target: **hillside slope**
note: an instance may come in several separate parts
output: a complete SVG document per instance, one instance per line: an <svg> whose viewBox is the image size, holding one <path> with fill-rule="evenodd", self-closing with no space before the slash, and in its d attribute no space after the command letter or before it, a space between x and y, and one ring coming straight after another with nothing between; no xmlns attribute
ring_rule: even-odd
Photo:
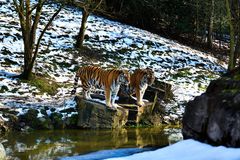
<svg viewBox="0 0 240 160"><path fill-rule="evenodd" d="M59 82L59 87L56 94L52 95L42 92L32 84L9 78L9 75L15 75L20 73L23 65L23 45L18 17L15 11L11 0L1 0L0 13L0 101L0 106L6 106L18 108L20 112L23 112L24 108L35 107L47 105L67 107L74 107L75 103L69 93L72 88L75 72L78 67L84 64L97 65L104 67L119 67L131 69L150 67L154 69L157 79L173 84L175 99L169 106L169 110L175 107L173 112L181 116L183 112L184 108L182 104L203 92L211 80L217 78L221 73L225 72L226 65L210 55L179 44L171 40L163 38L158 35L133 27L92 15L89 17L84 45L92 50L91 55L88 55L88 49L84 55L72 47L75 42L74 36L78 33L81 21L81 11L77 9L69 7L65 7L47 31L42 40L39 54L34 67L34 72L39 75L46 76L52 81ZM47 21L57 8L57 4L51 4L44 7L39 28L37 35L39 35Z"/></svg>

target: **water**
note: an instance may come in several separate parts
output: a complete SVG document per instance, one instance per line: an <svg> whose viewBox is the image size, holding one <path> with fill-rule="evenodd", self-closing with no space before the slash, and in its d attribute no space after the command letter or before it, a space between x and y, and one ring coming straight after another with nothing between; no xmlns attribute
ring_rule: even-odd
<svg viewBox="0 0 240 160"><path fill-rule="evenodd" d="M121 148L125 150L121 150L117 152L131 154L127 151L136 152L142 151L138 148L160 147L163 146L168 145L168 135L164 132L162 128L139 128L137 129L130 129L108 130L65 130L43 131L34 131L26 133L14 132L4 136L5 137L1 137L2 142L6 150L9 159L18 160L45 160L52 159L61 158L69 156L74 157L92 152L100 151L105 152L101 150L111 150ZM131 150L132 147L138 150Z"/></svg>

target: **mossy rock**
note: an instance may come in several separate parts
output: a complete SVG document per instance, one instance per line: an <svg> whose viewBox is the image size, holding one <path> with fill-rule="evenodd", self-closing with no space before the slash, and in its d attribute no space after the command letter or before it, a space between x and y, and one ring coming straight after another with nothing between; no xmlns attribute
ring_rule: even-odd
<svg viewBox="0 0 240 160"><path fill-rule="evenodd" d="M52 113L50 116L50 118L55 129L61 129L65 128L65 125L63 121L63 115L60 113Z"/></svg>
<svg viewBox="0 0 240 160"><path fill-rule="evenodd" d="M19 116L19 124L17 125L23 124L20 122L23 122L24 126L20 126L21 128L25 126L25 127L28 126L32 128L33 129L53 129L53 126L50 118L46 117L48 116L38 117L38 115L39 111L35 109L29 109L26 114L22 115Z"/></svg>
<svg viewBox="0 0 240 160"><path fill-rule="evenodd" d="M78 114L74 114L71 116L66 118L65 121L64 121L67 128L77 128L78 116Z"/></svg>
<svg viewBox="0 0 240 160"><path fill-rule="evenodd" d="M47 116L47 113L46 108L45 110L44 108L40 110L40 113L46 116Z"/></svg>
<svg viewBox="0 0 240 160"><path fill-rule="evenodd" d="M22 119L24 119L26 121L32 121L32 120L36 119L39 112L38 110L33 109L29 109L26 114L22 115Z"/></svg>
<svg viewBox="0 0 240 160"><path fill-rule="evenodd" d="M42 117L40 118L39 119L39 125L38 125L40 129L53 129L54 127L50 118L46 117Z"/></svg>

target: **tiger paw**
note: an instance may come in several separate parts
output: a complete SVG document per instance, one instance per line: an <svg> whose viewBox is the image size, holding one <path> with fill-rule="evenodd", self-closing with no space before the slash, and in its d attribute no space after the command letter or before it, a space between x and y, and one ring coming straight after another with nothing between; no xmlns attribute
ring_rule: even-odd
<svg viewBox="0 0 240 160"><path fill-rule="evenodd" d="M116 108L112 106L113 107L107 107L107 109L115 111L118 109Z"/></svg>
<svg viewBox="0 0 240 160"><path fill-rule="evenodd" d="M117 104L113 104L112 106L114 106L112 107L117 109L118 108L123 108Z"/></svg>

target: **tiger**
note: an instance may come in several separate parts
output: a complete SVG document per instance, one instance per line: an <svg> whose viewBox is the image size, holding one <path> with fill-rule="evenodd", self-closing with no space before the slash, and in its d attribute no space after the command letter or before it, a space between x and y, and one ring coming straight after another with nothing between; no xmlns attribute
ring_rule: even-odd
<svg viewBox="0 0 240 160"><path fill-rule="evenodd" d="M121 84L127 84L127 86L130 82L130 75L127 70L114 69L110 69L106 70L99 67L93 66L87 66L83 67L80 67L76 73L74 80L74 89L72 90L72 94L76 93L79 78L80 78L82 85L83 91L83 95L85 99L92 99L90 93L91 95L91 88L104 88L105 96L105 100L106 106L110 107L111 108L115 108L120 107L119 105L115 104L115 101Z"/></svg>
<svg viewBox="0 0 240 160"><path fill-rule="evenodd" d="M148 86L151 86L154 82L155 78L153 70L149 68L145 68L147 69L136 69L130 77L130 94L136 94L137 104L137 105L142 106L144 105L143 98L145 92Z"/></svg>

